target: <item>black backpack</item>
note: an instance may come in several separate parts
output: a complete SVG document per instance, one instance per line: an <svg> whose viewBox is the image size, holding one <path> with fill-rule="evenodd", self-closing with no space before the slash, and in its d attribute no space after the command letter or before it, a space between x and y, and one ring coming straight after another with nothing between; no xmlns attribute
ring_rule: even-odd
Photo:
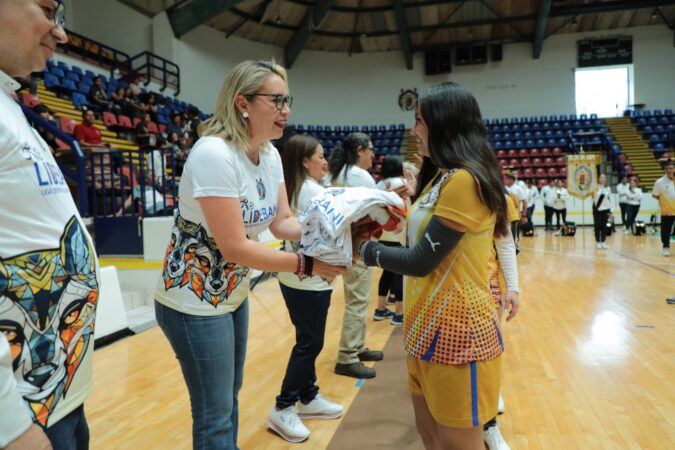
<svg viewBox="0 0 675 450"><path fill-rule="evenodd" d="M640 236L646 234L646 226L644 222L643 221L639 221L635 220L633 224L632 229L632 234L636 236Z"/></svg>

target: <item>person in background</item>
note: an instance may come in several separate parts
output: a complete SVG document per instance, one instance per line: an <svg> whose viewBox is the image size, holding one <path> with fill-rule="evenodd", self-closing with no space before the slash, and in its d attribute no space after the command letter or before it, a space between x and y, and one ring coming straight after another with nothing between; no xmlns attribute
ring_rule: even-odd
<svg viewBox="0 0 675 450"><path fill-rule="evenodd" d="M402 325L403 321L403 276L383 269L378 284L378 294L377 307L374 313L374 320L378 321L390 318L392 325ZM406 184L407 181L404 175L404 169L402 157L398 155L386 155L382 162L381 174L382 178L376 185L379 189L387 191L395 190ZM390 232L384 232L378 241L385 245L395 247L399 247L404 244L405 234L400 231L398 233ZM388 298L394 301L395 312L392 313L386 306ZM409 207L410 200L406 199ZM401 224L402 231L404 224Z"/></svg>
<svg viewBox="0 0 675 450"><path fill-rule="evenodd" d="M643 194L642 190L639 186L637 177L631 177L628 190L626 191L627 229L623 231L625 234L632 229L640 209L641 201Z"/></svg>
<svg viewBox="0 0 675 450"><path fill-rule="evenodd" d="M652 196L658 200L661 212L661 239L663 247L661 255L666 257L670 256L670 242L675 222L675 161L670 161L664 164L665 174L655 182L652 191Z"/></svg>
<svg viewBox="0 0 675 450"><path fill-rule="evenodd" d="M528 196L527 190L518 183L516 176L512 173L505 174L504 182L507 193L513 196L516 203L518 213L519 211L520 218L518 221L512 222L512 233L516 243L516 247L518 248L520 233L520 226L526 222L526 214L528 206L527 198Z"/></svg>
<svg viewBox="0 0 675 450"><path fill-rule="evenodd" d="M334 419L340 417L343 411L342 405L331 402L321 395L317 383L315 361L323 347L327 315L335 281L329 283L319 277L300 277L292 273L283 272L278 275L281 292L286 304L291 321L295 328L296 342L292 350L280 392L273 407L268 416L267 425L284 439L290 442L302 442L310 436L310 432L302 422L302 418ZM316 138L306 135L295 135L284 144L282 161L287 194L293 213L297 216L307 208L313 198L322 193L324 189L319 183L327 172L327 164L322 146ZM301 246L298 241L284 241L284 251L297 252Z"/></svg>
<svg viewBox="0 0 675 450"><path fill-rule="evenodd" d="M100 109L105 110L112 110L113 104L108 98L102 79L98 76L94 77L94 82L89 91L87 97L89 101L95 106Z"/></svg>
<svg viewBox="0 0 675 450"><path fill-rule="evenodd" d="M552 226L554 210L552 206L554 196L553 181L550 182L546 179L544 184L541 189L540 194L543 203L545 215L545 231L553 230L553 224Z"/></svg>
<svg viewBox="0 0 675 450"><path fill-rule="evenodd" d="M605 185L606 177L604 174L600 174L598 178L598 186L593 196L593 208L594 228L596 244L596 249L606 249L608 248L605 242L607 233L607 225L612 206L611 203L611 190Z"/></svg>
<svg viewBox="0 0 675 450"><path fill-rule="evenodd" d="M92 240L74 202L64 177L46 143L28 123L20 107L10 96L20 85L12 78L42 71L58 45L66 43L64 3L56 0L0 0L0 193L0 276L0 447L9 450L83 450L89 447L89 432L84 407L93 385L94 322L99 295L99 267Z"/></svg>
<svg viewBox="0 0 675 450"><path fill-rule="evenodd" d="M179 207L166 251L163 271L155 290L155 312L158 324L174 350L189 392L193 422L192 435L194 449L236 449L238 430L238 393L242 385L248 330L248 294L252 268L269 272L292 272L299 276L319 276L331 280L345 270L297 253L280 252L259 242L259 234L268 229L279 239L300 241L301 228L288 203L280 156L269 141L281 137L291 111L292 99L289 95L286 70L274 62L249 60L237 64L226 78L217 100L214 115L199 127L200 138L190 151L179 186ZM182 282L189 276L192 282Z"/></svg>
<svg viewBox="0 0 675 450"><path fill-rule="evenodd" d="M59 146L54 135L41 126L37 126L36 129L40 135L48 145L52 153L56 155L56 150ZM33 106L33 111L37 113L43 119L50 122L54 125L57 126L56 122L54 118L51 114L47 106L42 103Z"/></svg>
<svg viewBox="0 0 675 450"><path fill-rule="evenodd" d="M535 207L535 202L540 197L538 188L533 184L533 180L528 178L526 181L527 203L526 214L526 221L532 222L533 215Z"/></svg>
<svg viewBox="0 0 675 450"><path fill-rule="evenodd" d="M629 188L629 182L628 177L624 176L621 181L616 187L616 192L618 199L619 206L621 211L621 218L624 229L624 234L628 233L631 227L629 223L628 214L628 204L627 199L626 192Z"/></svg>
<svg viewBox="0 0 675 450"><path fill-rule="evenodd" d="M102 133L95 125L95 113L91 110L82 111L82 123L75 126L73 134L76 140L78 140L82 146L90 150L95 149L110 148L110 143L104 143L102 139Z"/></svg>
<svg viewBox="0 0 675 450"><path fill-rule="evenodd" d="M564 226L566 222L567 206L567 201L569 198L569 193L565 187L561 179L558 179L554 181L552 207L556 216L557 234L562 234L562 226Z"/></svg>
<svg viewBox="0 0 675 450"><path fill-rule="evenodd" d="M372 277L372 269L367 267L360 261L347 268L343 277L345 308L337 363L335 367L335 373L358 378L372 378L376 376L376 369L363 365L363 361L378 361L383 359L383 352L378 350L370 350L365 346L366 328L366 316L370 298L370 292ZM331 156L329 167L333 187L361 187L376 188L375 182L368 171L372 166L374 151L372 141L366 133L355 132L348 135L343 142L336 145Z"/></svg>
<svg viewBox="0 0 675 450"><path fill-rule="evenodd" d="M420 96L415 116L415 125L411 131L425 160L418 181L417 198L408 215L407 230L408 248L392 248L363 237L358 227L354 232L355 252L367 266L376 266L403 274L405 278L404 346L408 356L408 383L411 393L417 429L427 449L484 450L483 425L497 415L501 373L502 337L489 286L487 257L493 244L493 239L508 235L507 208L503 182L495 153L491 148L476 100L467 90L455 83L447 82L433 87ZM510 305L510 319L516 314L516 305Z"/></svg>

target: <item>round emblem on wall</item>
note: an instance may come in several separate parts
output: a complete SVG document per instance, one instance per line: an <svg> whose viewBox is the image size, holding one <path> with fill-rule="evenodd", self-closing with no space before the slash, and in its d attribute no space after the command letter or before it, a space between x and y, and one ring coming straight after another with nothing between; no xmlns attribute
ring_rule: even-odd
<svg viewBox="0 0 675 450"><path fill-rule="evenodd" d="M412 90L408 89L408 90L401 89L398 101L400 108L404 111L411 111L415 110L417 105L418 99L418 94L416 88Z"/></svg>

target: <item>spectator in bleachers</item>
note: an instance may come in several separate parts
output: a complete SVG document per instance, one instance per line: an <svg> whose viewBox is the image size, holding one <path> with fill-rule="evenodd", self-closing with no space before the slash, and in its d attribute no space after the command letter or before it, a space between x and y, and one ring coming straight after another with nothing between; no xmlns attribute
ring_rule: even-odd
<svg viewBox="0 0 675 450"><path fill-rule="evenodd" d="M199 138L197 131L198 126L201 122L199 115L199 110L191 105L188 110L188 120L186 124L186 128L192 140L195 141Z"/></svg>
<svg viewBox="0 0 675 450"><path fill-rule="evenodd" d="M94 106L99 108L103 110L112 110L113 103L109 100L101 78L97 76L94 78L94 82L89 91L87 98L90 103Z"/></svg>
<svg viewBox="0 0 675 450"><path fill-rule="evenodd" d="M171 123L167 127L166 131L168 135L175 133L179 140L183 140L185 136L185 130L183 124L183 118L181 114L177 112L174 112L171 117Z"/></svg>
<svg viewBox="0 0 675 450"><path fill-rule="evenodd" d="M132 96L137 97L142 93L139 83L140 79L141 81L142 76L137 74L136 76L135 74L132 80L129 84L128 90L131 94Z"/></svg>
<svg viewBox="0 0 675 450"><path fill-rule="evenodd" d="M146 168L140 174L140 183L133 187L130 193L126 198L124 205L117 211L117 216L121 215L131 207L133 203L137 203L141 209L140 214L143 216L153 216L166 210L169 206L168 202L165 203L166 195L161 192L153 179L151 171Z"/></svg>
<svg viewBox="0 0 675 450"><path fill-rule="evenodd" d="M64 29L65 14L63 1L26 1L0 0L0 174L0 259L2 267L0 271L0 430L0 447L8 449L45 449L88 448L89 434L83 405L93 386L94 321L100 292L98 262L91 237L81 218L65 179L53 157L26 120L22 110L11 96L21 86L11 78L42 71L58 45L68 42Z"/></svg>
<svg viewBox="0 0 675 450"><path fill-rule="evenodd" d="M151 115L149 112L145 112L142 117L142 120L138 122L135 128L137 142L140 147L144 147L151 146L155 145L155 136L151 133L149 129L149 125L152 121Z"/></svg>
<svg viewBox="0 0 675 450"><path fill-rule="evenodd" d="M150 113L152 122L157 122L157 115L159 104L158 106L156 95L153 93L149 93L145 102L146 108L146 112Z"/></svg>
<svg viewBox="0 0 675 450"><path fill-rule="evenodd" d="M126 96L126 89L122 86L118 86L111 94L112 109L115 114L123 114L127 116L131 116L131 107L128 100Z"/></svg>
<svg viewBox="0 0 675 450"><path fill-rule="evenodd" d="M147 108L143 103L139 103L138 96L134 95L134 94L131 88L127 88L126 91L126 98L127 104L129 108L129 113L128 115L132 118L140 118Z"/></svg>
<svg viewBox="0 0 675 450"><path fill-rule="evenodd" d="M626 228L623 234L627 234L632 228L639 211L643 194L642 190L638 185L638 181L637 177L631 177L629 186L626 192L627 219Z"/></svg>
<svg viewBox="0 0 675 450"><path fill-rule="evenodd" d="M95 113L91 110L87 110L82 113L83 120L82 123L75 126L73 136L74 134L75 139L79 141L81 145L91 148L100 147L111 147L108 143L103 143L101 131L95 126Z"/></svg>

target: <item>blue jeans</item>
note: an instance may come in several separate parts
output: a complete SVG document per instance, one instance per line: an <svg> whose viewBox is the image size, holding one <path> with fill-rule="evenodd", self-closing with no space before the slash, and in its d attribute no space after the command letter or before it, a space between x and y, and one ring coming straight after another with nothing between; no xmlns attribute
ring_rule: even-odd
<svg viewBox="0 0 675 450"><path fill-rule="evenodd" d="M159 325L169 341L180 364L190 397L193 423L193 449L198 450L237 449L238 415L238 393L242 385L248 330L248 299L236 311L220 316L200 316L181 313L155 301L156 317Z"/></svg>
<svg viewBox="0 0 675 450"><path fill-rule="evenodd" d="M89 430L84 411L83 405L80 406L61 419L55 424L45 430L54 450L89 450Z"/></svg>

